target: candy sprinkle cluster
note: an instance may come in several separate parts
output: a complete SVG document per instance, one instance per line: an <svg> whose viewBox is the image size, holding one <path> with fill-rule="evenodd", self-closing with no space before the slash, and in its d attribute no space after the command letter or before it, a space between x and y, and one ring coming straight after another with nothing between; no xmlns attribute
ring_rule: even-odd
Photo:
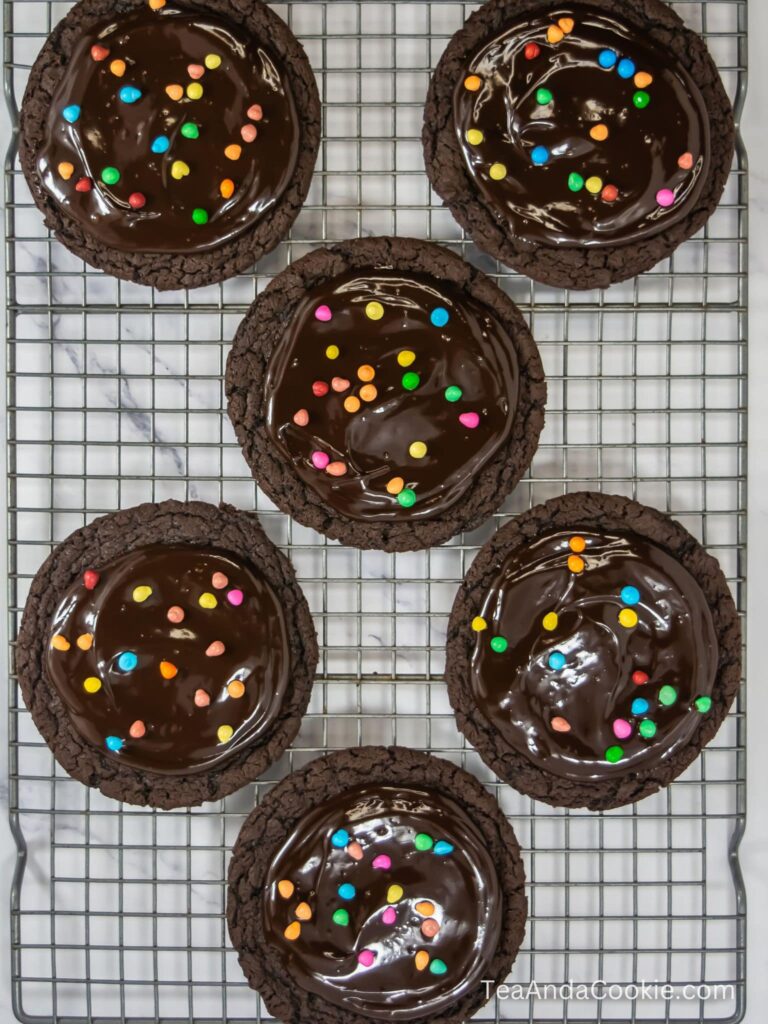
<svg viewBox="0 0 768 1024"><path fill-rule="evenodd" d="M376 369L367 363L356 367L355 375L359 384L341 376L331 376L329 380L315 380L310 387L315 398L344 393L343 409L352 416L379 398L379 390L374 382L377 376ZM401 349L396 355L400 387L407 392L417 392L422 382L421 375L417 367L417 353L409 349ZM348 463L319 448L311 451L310 460L315 469L334 477L344 477L349 469ZM406 486L405 475L395 475L386 482L385 489L403 508L410 508L417 503L417 493L413 487ZM402 468L405 474L429 454L428 445L421 439L415 438L409 441L408 453L414 465ZM450 312L444 306L437 306L430 311L430 324L440 330L450 321ZM457 421L466 429L474 430L481 424L480 414L472 409L457 414ZM365 305L365 314L371 321L382 321L386 311L381 302L373 300ZM462 400L463 390L458 385L450 385L444 389L444 400L452 404ZM303 428L311 425L309 410L302 407L293 414L293 424ZM328 305L322 304L315 307L314 316L319 321L325 323L332 321L333 313ZM335 343L325 349L326 357L331 365L343 354L341 348Z"/></svg>
<svg viewBox="0 0 768 1024"><path fill-rule="evenodd" d="M419 897L417 893L407 894L403 885L392 881L386 890L385 903L379 910L381 922L388 927L399 926L400 933L405 926L417 928L422 940L429 942L437 938L441 929L434 902ZM282 879L277 884L277 890L282 899L290 902L290 912L293 918L284 931L284 938L294 943L301 936L302 924L312 920L314 913L309 901L315 893L301 895L292 880ZM346 828L340 827L330 836L331 852L344 853L354 862L363 862L367 852ZM358 889L350 882L343 882L337 888L338 905L332 914L332 922L340 928L347 928L350 923L350 913L346 906L359 898ZM418 833L413 836L413 846L419 853L431 853L439 858L449 857L454 851L454 845L443 839L435 840L430 834ZM416 950L413 960L416 971L421 972L428 968L432 975L445 975L448 971L448 965L426 948ZM357 952L356 959L360 968L367 969L375 964L380 954L380 949L366 947ZM377 854L371 860L372 869L389 873L394 866L388 854Z"/></svg>
<svg viewBox="0 0 768 1024"><path fill-rule="evenodd" d="M632 700L630 720L617 716L612 723L612 730L618 740L626 741L636 732L644 739L652 740L657 732L657 722L650 715L653 706L657 709L674 706L678 700L678 693L674 686L666 684L660 687L654 697L648 690L648 696L637 696ZM616 618L617 624L627 630L634 629L640 621L635 606L640 606L641 594L636 586L624 585L617 596L617 603L621 605ZM583 536L575 535L569 539L570 554L567 560L567 568L574 576L588 571L589 566L582 554L587 547ZM568 668L568 660L564 652L552 646L546 654L546 665L554 674ZM556 610L551 610L542 617L541 624L545 634L556 631L561 620ZM625 749L617 743L605 749L604 761L616 764L625 757ZM551 718L549 723L552 730L558 733L569 733L572 727L566 718L558 715ZM631 683L639 687L652 686L649 674L640 668L631 672ZM497 654L504 654L509 646L506 637L495 635L489 639L490 649ZM693 703L695 710L703 714L710 710L713 702L709 696L698 696ZM477 635L488 629L488 622L478 614L471 620L471 628Z"/></svg>
<svg viewBox="0 0 768 1024"><path fill-rule="evenodd" d="M611 49L602 49L597 56L597 63L604 71L617 74L618 78L633 85L631 101L636 111L642 111L651 105L652 97L647 90L653 83L653 76L646 71L638 70L634 60ZM585 168L583 173L570 172L565 183L572 194L585 191L609 204L618 201L621 189ZM554 49L574 31L575 23L572 18L563 17L548 27L545 41ZM547 87L541 86L535 90L536 104L549 120L557 117L557 96ZM539 144L528 149L532 165L543 168L557 156L547 146ZM609 125L602 121L595 121L588 129L590 140L597 143L606 142L611 132ZM657 191L656 200L660 208L672 207L677 199L677 192L669 187ZM494 162L486 169L491 180L500 181L506 179L509 170L502 162ZM537 61L542 55L542 48L537 42L528 42L523 49L524 59L529 62ZM475 73L466 76L463 83L466 90L475 93L483 88L483 79ZM464 134L469 145L478 146L485 140L484 134L480 129L470 128ZM687 171L694 167L694 155L686 151L678 159L679 168ZM544 69L545 73L551 66L547 59Z"/></svg>
<svg viewBox="0 0 768 1024"><path fill-rule="evenodd" d="M224 573L216 571L211 576L212 591L201 592L197 598L198 605L207 611L217 607L219 600L215 592L226 591L225 599L232 607L239 607L244 601L243 591L235 587L229 588L229 579ZM140 660L145 661L141 668L146 668L146 657L129 648L115 652L109 663L111 669L121 675L130 674L140 667ZM157 664L158 681L169 682L177 678L184 668L167 659L160 659ZM142 605L153 595L153 588L147 584L138 584L132 589L131 600ZM227 698L238 699L245 694L245 686L241 680L233 677L224 687ZM93 695L103 692L103 679L96 675L85 677L82 684L84 692ZM71 640L60 632L51 637L50 646L54 651L65 653L71 649ZM187 615L183 607L174 604L166 610L166 619L175 626L182 623ZM205 657L216 658L225 653L225 644L214 638L205 647ZM100 581L100 573L90 568L83 574L83 585L86 590L95 590ZM118 753L126 746L125 738L109 734L105 739L105 745L112 753ZM137 741L146 735L147 725L142 719L136 719L129 728L129 736ZM195 706L202 709L211 705L212 695L206 689L198 688L194 695ZM74 640L81 652L90 650L95 640L92 633L83 633ZM230 724L218 726L217 735L218 743L225 744L233 737L234 729ZM225 697L223 693L215 698L219 700Z"/></svg>
<svg viewBox="0 0 768 1024"><path fill-rule="evenodd" d="M216 53L210 53L205 56L203 64L190 63L187 67L188 83L167 83L164 91L171 101L178 103L186 100L197 101L204 95L205 87L201 81L208 72L214 73L222 64L222 57ZM154 137L149 144L149 152L159 156L168 154L171 178L178 182L195 171L194 149L182 154L188 159L181 159L183 142L179 142L179 152L171 154L172 142L168 135L161 134ZM252 103L245 114L249 120L240 127L239 139L246 144L254 143L258 134L256 124L264 118L261 104ZM140 102L144 96L140 88L129 84L118 86L116 82L117 97L121 103L130 106ZM196 142L205 126L191 117L183 122L180 128L180 136L187 142ZM107 165L100 170L100 180L103 185L113 188L122 181L122 173L118 167ZM126 199L131 210L138 211L151 204L151 198L139 191L132 191ZM72 103L61 109L61 117L70 125L77 124L83 111L79 105ZM115 56L107 66L108 72L118 80L124 77L128 69L127 61ZM219 183L219 194L225 202L233 196L237 188L236 181L227 177ZM94 44L89 52L94 63L101 63L111 56L110 48L100 44ZM57 166L58 176L68 182L76 173L76 167L69 161L62 161ZM225 147L224 155L235 164L243 154L240 142L232 142ZM202 207L194 207L190 215L194 225L205 225L209 219L209 211ZM75 182L75 191L83 193L91 192L95 184L91 177L80 175ZM159 12L166 4L166 0L149 0L149 8Z"/></svg>

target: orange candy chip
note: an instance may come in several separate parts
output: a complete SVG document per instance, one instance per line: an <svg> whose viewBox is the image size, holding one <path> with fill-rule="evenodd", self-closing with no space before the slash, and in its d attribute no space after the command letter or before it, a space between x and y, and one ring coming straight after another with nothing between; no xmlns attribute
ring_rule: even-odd
<svg viewBox="0 0 768 1024"><path fill-rule="evenodd" d="M224 149L225 156L234 162L240 158L242 151L242 146L235 144L230 144Z"/></svg>
<svg viewBox="0 0 768 1024"><path fill-rule="evenodd" d="M111 73L117 77L121 77L125 74L126 68L126 62L120 59L111 60L109 67Z"/></svg>
<svg viewBox="0 0 768 1024"><path fill-rule="evenodd" d="M57 634L51 639L51 644L54 649L65 652L69 650L71 645L67 639L62 634Z"/></svg>
<svg viewBox="0 0 768 1024"><path fill-rule="evenodd" d="M165 87L166 94L173 100L176 101L181 100L184 94L184 91L182 86L178 84L171 84Z"/></svg>
<svg viewBox="0 0 768 1024"><path fill-rule="evenodd" d="M558 25L562 31L566 34L570 34L573 30L575 23L573 19L569 17L563 17L558 20Z"/></svg>
<svg viewBox="0 0 768 1024"><path fill-rule="evenodd" d="M420 950L415 957L415 966L418 971L423 971L428 966L430 959L429 954L424 950Z"/></svg>
<svg viewBox="0 0 768 1024"><path fill-rule="evenodd" d="M553 44L561 41L564 37L564 32L562 28L557 25L550 25L547 31L547 41Z"/></svg>
<svg viewBox="0 0 768 1024"><path fill-rule="evenodd" d="M227 687L227 692L229 696L235 699L242 697L245 691L245 685L239 680L232 680Z"/></svg>
<svg viewBox="0 0 768 1024"><path fill-rule="evenodd" d="M433 903L429 901L422 901L417 903L415 907L416 911L422 916L427 917L431 917L435 911L435 907Z"/></svg>
<svg viewBox="0 0 768 1024"><path fill-rule="evenodd" d="M576 553L580 553L584 551L586 547L586 542L583 537L577 535L570 538L569 544L570 550Z"/></svg>
<svg viewBox="0 0 768 1024"><path fill-rule="evenodd" d="M360 390L359 394L361 399L366 402L371 402L375 400L378 393L374 384L365 384Z"/></svg>
<svg viewBox="0 0 768 1024"><path fill-rule="evenodd" d="M347 472L347 467L345 463L341 461L335 461L328 464L325 471L331 476L338 477L345 475Z"/></svg>
<svg viewBox="0 0 768 1024"><path fill-rule="evenodd" d="M386 489L389 494L396 495L402 491L405 485L404 479L401 477L395 477L390 479L386 485Z"/></svg>
<svg viewBox="0 0 768 1024"><path fill-rule="evenodd" d="M349 413L356 413L360 408L361 404L359 399L355 396L348 396L344 401L344 408Z"/></svg>
<svg viewBox="0 0 768 1024"><path fill-rule="evenodd" d="M312 911L308 903L302 902L295 908L295 914L298 919L302 921L309 921L312 917Z"/></svg>
<svg viewBox="0 0 768 1024"><path fill-rule="evenodd" d="M146 732L146 728L144 722L140 720L137 720L130 726L129 733L132 738L138 739L143 737Z"/></svg>
<svg viewBox="0 0 768 1024"><path fill-rule="evenodd" d="M572 573L580 573L584 570L585 564L583 559L577 555L571 555L568 559L568 567Z"/></svg>
<svg viewBox="0 0 768 1024"><path fill-rule="evenodd" d="M479 76L475 75L468 75L464 81L464 87L469 91L477 91L481 88L482 82Z"/></svg>
<svg viewBox="0 0 768 1024"><path fill-rule="evenodd" d="M440 925L434 918L429 918L422 922L421 929L422 934L427 938L432 938L437 935L440 930Z"/></svg>
<svg viewBox="0 0 768 1024"><path fill-rule="evenodd" d="M227 178L221 181L219 188L221 196L225 199L229 199L233 194L236 186L232 180Z"/></svg>
<svg viewBox="0 0 768 1024"><path fill-rule="evenodd" d="M152 10L161 10L166 4L166 0L149 0L149 5Z"/></svg>
<svg viewBox="0 0 768 1024"><path fill-rule="evenodd" d="M284 879L278 882L278 891L281 897L285 899L290 899L295 890L295 885L290 880Z"/></svg>
<svg viewBox="0 0 768 1024"><path fill-rule="evenodd" d="M570 732L571 727L567 720L559 716L551 719L550 723L553 730L562 733Z"/></svg>
<svg viewBox="0 0 768 1024"><path fill-rule="evenodd" d="M301 933L301 925L299 921L295 921L288 925L284 932L285 938L289 941L296 941L299 937Z"/></svg>
<svg viewBox="0 0 768 1024"><path fill-rule="evenodd" d="M58 164L57 170L60 176L65 180L69 180L74 173L75 168L72 163L64 161Z"/></svg>
<svg viewBox="0 0 768 1024"><path fill-rule="evenodd" d="M166 679L173 679L178 673L178 668L173 663L166 661L161 661L159 667L162 677Z"/></svg>
<svg viewBox="0 0 768 1024"><path fill-rule="evenodd" d="M367 364L365 364L358 367L357 374L360 380L367 382L372 381L375 376L375 371L373 367Z"/></svg>

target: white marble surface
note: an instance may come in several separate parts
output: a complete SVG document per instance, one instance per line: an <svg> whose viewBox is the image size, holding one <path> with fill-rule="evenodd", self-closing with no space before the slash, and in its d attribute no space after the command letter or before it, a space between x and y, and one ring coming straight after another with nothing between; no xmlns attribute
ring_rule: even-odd
<svg viewBox="0 0 768 1024"><path fill-rule="evenodd" d="M181 444L186 438L200 442L219 436L220 420L196 415L189 422L182 413L185 408L219 408L216 358L220 347L204 344L210 337L228 339L239 317L196 314L189 327L202 344L190 346L189 353L173 342L184 338L188 326L182 317L156 317L155 326L164 342L151 353L142 340L149 329L145 313L123 316L119 356L107 322L89 321L90 336L104 341L82 346L82 317L59 315L53 332L45 314L31 313L24 324L29 338L55 336L58 340L46 370L61 376L88 369L90 391L82 394L71 381L66 393L57 391L57 406L71 405L71 411L60 413L60 429L66 436L75 437L82 404L123 409L119 424L124 450L119 465L80 466L78 446L57 452L59 459L71 459L72 473L104 471L105 480L90 480L87 493L74 495L78 508L84 497L89 508L109 508L117 503L128 505L148 497L147 468L150 451L141 445L151 438L155 443L156 495L219 499L219 484L206 478L219 457L190 448L189 464ZM294 527L290 536L299 573L306 579L325 577L305 584L314 611L332 610L324 620L329 644L323 669L329 678L358 669L358 656L344 649L362 641L360 667L363 673L396 671L403 677L439 670L443 623L455 585L448 582L463 572L463 562L457 550L392 558L376 553L357 554L340 548L318 549L307 532ZM755 43L745 130L752 165L752 303L750 365L751 397L750 604L756 640L751 660L749 777L751 794L748 831L740 853L750 898L749 986L748 1024L762 1022L768 993L768 886L765 869L768 823L759 783L768 769L768 744L761 742L761 723L768 720L768 690L761 682L760 614L768 604L768 585L763 567L768 563L768 487L764 453L768 445L768 405L761 394L768 379L768 348L761 339L768 328L768 190L768 143L765 136L762 96L768 88L768 70ZM125 877L140 878L150 862L141 845L157 849L158 878L183 877L189 866L174 848L179 828L187 828L197 851L192 896L196 910L212 915L201 922L195 943L218 947L222 938L214 917L220 897L215 883L223 870L218 844L231 841L251 795L249 791L232 798L227 807L233 813L223 829L218 815L129 817L121 833L110 815L93 817L88 841L95 850L99 843L136 845L119 859L94 852L92 864L106 869L103 892L106 905L113 896L109 883L120 869ZM457 742L440 686L399 683L396 695L390 687L362 688L340 683L325 686L313 706L331 717L309 721L303 733L303 747L380 739L375 716L396 709L399 713L397 741L451 750ZM362 229L424 233L415 211L402 210L394 223L384 207L404 195L390 195L371 178L369 193L372 210ZM38 852L46 850L47 821L30 818L24 823L35 855L31 857L25 886L44 895L51 864ZM344 177L327 178L325 201L337 210L328 215L328 234L340 237L357 230L356 214L343 209L350 197L343 194ZM210 954L195 961L197 976L211 981L211 999L206 1005L203 992L194 1012L216 1012L221 1003L215 986L221 972L233 979L231 956L223 967L218 956ZM63 781L57 788L60 837L70 828L79 829L85 790ZM236 450L228 449L224 466L226 499L247 506L253 497ZM557 422L549 425L548 445L539 455L535 501L547 495L548 477L558 478ZM561 370L556 319L542 315L536 332L543 345L548 371L556 377ZM72 499L71 486L59 484L52 497L60 511L51 525L58 539L80 524L79 515L65 512ZM185 953L163 959L159 966L139 955L128 971L158 970L170 980L187 969ZM0 927L0 1009L8 1019L8 927ZM536 865L545 872L547 851L564 841L555 823L541 823L534 839L543 853ZM114 301L115 283L98 275L89 275L86 296L89 304ZM84 870L84 849L57 850L56 873L75 875ZM15 857L4 812L0 821L0 876L9 878ZM396 157L410 188L421 189L418 153L406 148ZM760 41L768 36L768 11L765 4L751 3L751 38ZM18 270L45 267L45 248L32 241L24 246ZM44 279L31 276L25 279L24 305L47 301ZM568 473L588 477L594 465L594 454L576 449ZM614 828L617 848L633 844L631 823L614 816L605 828ZM224 290L228 302L248 302L251 286L237 281ZM588 383L579 379L569 397L569 409L591 399ZM529 806L509 791L502 794L508 811L522 820ZM34 546L24 550L22 570L33 572L46 551ZM45 404L48 396L31 380L23 382L25 398L31 404ZM572 314L572 336L590 338L590 318ZM588 371L590 354L579 356L572 346L569 375ZM277 542L289 540L284 521L270 516L266 523ZM30 752L28 765L43 773L50 769L46 751ZM602 470L609 473L612 459L617 459L617 478L628 470L620 454L606 452ZM166 1012L188 1013L184 992L175 992ZM340 715L354 708L357 700L366 716L362 736L355 720ZM251 1005L245 993L232 989L232 1015ZM77 270L77 263L57 246L53 255L60 268ZM725 833L714 830L706 836L719 853L725 853ZM141 303L145 295L142 289L123 288L122 301ZM153 394L142 380L150 364L160 376ZM166 910L183 912L186 904L175 904L175 889L168 887ZM685 784L675 787L675 810L685 810ZM587 440L577 435L580 419L574 415L569 422L571 442ZM90 808L108 812L110 803L90 794ZM654 805L648 800L643 811L661 813L669 806L663 798ZM45 423L42 415L31 413L28 436ZM450 226L436 213L435 230L450 238ZM401 43L400 67L406 67L412 41ZM558 942L542 923L537 943ZM97 969L116 972L120 965L105 956ZM353 575L366 580L359 591L351 592L347 581ZM374 67L381 64L381 54L373 51L362 56ZM68 969L75 975L84 968L81 959L74 955ZM650 485L639 497L663 504ZM527 285L513 285L513 294L525 302ZM524 846L532 839L527 823L520 823ZM194 481L187 493L178 481L186 473ZM709 810L717 809L717 786L712 784ZM167 411L154 420L146 410L153 405ZM562 394L555 383L554 406L562 409ZM435 616L430 630L423 613L427 605ZM91 942L105 941L94 921ZM387 610L399 612L396 635ZM38 799L34 783L29 783L28 803ZM138 884L133 891L139 904L147 895ZM78 907L79 891L71 886L72 908ZM345 155L328 152L329 167ZM311 214L305 223L306 237L312 237ZM436 651L425 655L419 647L430 643ZM316 67L319 63L311 39L308 45ZM371 123L363 131L375 134L381 127ZM713 881L711 894L716 900L721 890ZM407 120L415 112L405 106L402 114ZM728 884L722 885L722 900L728 900ZM372 81L373 89L384 89L387 83ZM334 80L330 75L325 84L332 94ZM429 710L435 715L428 726L424 714ZM7 786L2 782L2 799L7 804ZM67 301L68 293L59 291L57 301ZM32 237L35 222L24 221ZM113 481L119 472L124 477L119 487ZM193 375L187 391L184 372ZM43 803L48 795L41 789L38 796ZM150 999L144 1009L155 1013ZM333 47L326 57L332 67ZM560 870L553 861L553 879ZM360 610L361 620L348 613ZM392 585L392 578L409 581ZM77 302L84 296L69 292ZM726 870L721 856L718 869ZM186 944L182 933L177 944Z"/></svg>

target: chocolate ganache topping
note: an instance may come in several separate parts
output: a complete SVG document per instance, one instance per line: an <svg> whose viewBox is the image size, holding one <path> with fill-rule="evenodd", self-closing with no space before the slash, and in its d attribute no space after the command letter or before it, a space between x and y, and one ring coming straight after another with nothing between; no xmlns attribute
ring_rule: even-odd
<svg viewBox="0 0 768 1024"><path fill-rule="evenodd" d="M206 11L155 2L156 10L147 4L94 26L78 40L49 112L46 143L38 155L38 169L45 187L77 222L103 244L125 252L176 253L210 250L252 226L273 206L288 185L296 165L300 133L292 93L283 69L264 41L250 38L242 29Z"/></svg>
<svg viewBox="0 0 768 1024"><path fill-rule="evenodd" d="M596 779L655 766L691 740L701 714L709 712L718 662L718 647L711 614L701 589L685 568L661 547L635 534L549 533L511 554L500 568L471 627L478 633L471 671L471 684L479 708L512 747L550 773L573 780Z"/></svg>
<svg viewBox="0 0 768 1024"><path fill-rule="evenodd" d="M337 511L354 520L403 520L436 516L460 499L511 432L517 405L519 380L517 356L507 331L491 312L449 282L395 270L349 271L308 291L296 309L286 335L271 358L266 387L268 433L302 479Z"/></svg>
<svg viewBox="0 0 768 1024"><path fill-rule="evenodd" d="M163 774L185 774L212 767L263 736L278 715L288 682L289 653L285 619L273 589L256 570L226 553L183 545L152 545L135 550L113 562L85 572L61 600L53 620L45 668L70 714L72 723L84 740L125 764Z"/></svg>
<svg viewBox="0 0 768 1024"><path fill-rule="evenodd" d="M693 79L675 57L629 23L611 13L580 4L554 5L547 14L529 13L477 49L454 89L454 123L465 164L481 195L518 237L533 243L600 246L635 241L661 232L684 217L697 201L709 168L709 122L703 98Z"/></svg>
<svg viewBox="0 0 768 1024"><path fill-rule="evenodd" d="M497 946L500 930L500 890L496 871L477 829L461 806L436 791L374 786L351 790L323 804L300 821L276 857L264 890L264 926L267 937L285 960L286 968L299 986L344 1009L382 1020L407 1020L439 1013L480 982Z"/></svg>

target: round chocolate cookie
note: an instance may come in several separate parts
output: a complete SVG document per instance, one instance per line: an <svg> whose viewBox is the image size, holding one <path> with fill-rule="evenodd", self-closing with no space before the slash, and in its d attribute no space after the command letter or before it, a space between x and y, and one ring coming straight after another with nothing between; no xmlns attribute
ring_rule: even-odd
<svg viewBox="0 0 768 1024"><path fill-rule="evenodd" d="M116 276L163 289L199 286L219 281L248 268L286 235L307 194L319 145L320 109L315 81L306 56L286 25L263 3L228 0L81 0L55 28L32 68L21 111L20 160L34 200L60 241L84 260Z"/></svg>
<svg viewBox="0 0 768 1024"><path fill-rule="evenodd" d="M36 724L60 764L74 777L116 799L165 808L191 805L225 796L258 777L281 755L296 734L309 700L317 658L316 636L309 611L290 564L267 539L254 515L198 502L165 501L110 514L77 531L53 551L32 582L17 642L17 668L22 694Z"/></svg>
<svg viewBox="0 0 768 1024"><path fill-rule="evenodd" d="M436 191L479 246L529 277L551 285L578 289L604 287L650 269L702 227L720 200L731 165L736 134L730 102L704 42L661 0L591 0L587 3L543 3L539 0L488 0L451 40L432 78L425 113L423 139L427 171Z"/></svg>
<svg viewBox="0 0 768 1024"><path fill-rule="evenodd" d="M404 748L364 747L321 757L283 780L243 824L230 864L227 914L231 939L250 985L260 993L270 1013L286 1024L361 1024L373 1020L459 1024L485 1003L508 974L523 938L526 916L523 867L515 834L495 801L474 777L442 759Z"/></svg>
<svg viewBox="0 0 768 1024"><path fill-rule="evenodd" d="M399 238L366 238L315 251L284 270L256 300L237 333L227 364L226 383L230 417L254 477L274 502L304 525L356 547L406 551L440 544L460 531L474 528L499 507L530 464L543 425L546 388L538 350L516 306L489 279L455 255L429 243Z"/></svg>
<svg viewBox="0 0 768 1024"><path fill-rule="evenodd" d="M741 634L737 611L721 568L683 527L663 514L622 497L583 492L552 500L508 523L481 550L457 596L449 623L447 653L449 694L460 728L494 772L521 792L556 806L608 809L639 800L674 780L715 735L737 693L740 679Z"/></svg>

